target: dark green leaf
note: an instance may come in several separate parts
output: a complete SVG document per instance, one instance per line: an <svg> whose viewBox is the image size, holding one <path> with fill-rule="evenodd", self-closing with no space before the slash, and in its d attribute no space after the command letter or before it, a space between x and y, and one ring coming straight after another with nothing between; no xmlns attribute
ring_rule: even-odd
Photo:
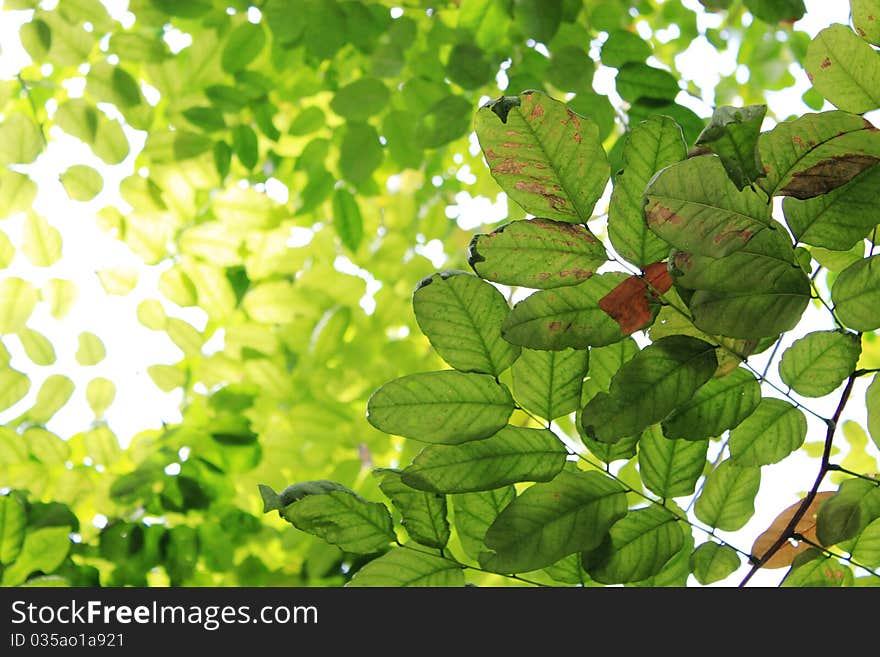
<svg viewBox="0 0 880 657"><path fill-rule="evenodd" d="M763 398L754 412L730 433L730 461L737 466L756 466L767 465L779 462L802 445L806 437L807 423L803 412L788 402L783 400L772 398Z"/></svg>
<svg viewBox="0 0 880 657"><path fill-rule="evenodd" d="M857 261L845 269L833 283L831 295L835 310L841 321L849 327L858 331L872 331L880 327L880 277L880 255Z"/></svg>
<svg viewBox="0 0 880 657"><path fill-rule="evenodd" d="M640 475L646 487L660 497L665 499L692 494L706 464L706 456L708 448L708 440L674 440L667 438L658 430L644 432L639 443L639 454L638 459Z"/></svg>
<svg viewBox="0 0 880 657"><path fill-rule="evenodd" d="M485 541L489 551L480 555L480 563L486 569L504 573L525 572L551 565L566 555L597 548L612 525L626 514L626 496L623 488L611 478L596 472L571 472L563 470L552 482L533 484L504 509L488 530Z"/></svg>
<svg viewBox="0 0 880 657"><path fill-rule="evenodd" d="M497 375L509 368L519 355L520 349L502 339L500 329L509 312L509 308L502 294L490 284L475 276L463 272L447 271L423 279L417 287L413 296L413 306L418 324L440 356L456 369L465 372L478 372Z"/></svg>
<svg viewBox="0 0 880 657"><path fill-rule="evenodd" d="M684 541L683 531L677 518L668 510L655 505L631 511L610 528L610 545L600 558L585 568L590 576L597 581L607 584L615 584L640 581L657 574L675 553L679 551Z"/></svg>
<svg viewBox="0 0 880 657"><path fill-rule="evenodd" d="M839 490L835 496L827 500L818 508L816 532L821 545L831 546L859 535L864 528L880 516L880 487L876 483L860 479L848 479L841 484Z"/></svg>
<svg viewBox="0 0 880 657"><path fill-rule="evenodd" d="M872 203L880 193L880 166L875 164L855 177L846 184L827 193L807 200L799 200L789 196L784 199L783 206L786 221L799 242L835 250L847 250L869 235L877 224L877 217L872 208Z"/></svg>
<svg viewBox="0 0 880 657"><path fill-rule="evenodd" d="M359 206L355 197L345 189L339 188L334 193L332 205L333 209L333 226L343 245L353 252L357 250L363 238L363 222Z"/></svg>
<svg viewBox="0 0 880 657"><path fill-rule="evenodd" d="M231 31L221 55L221 64L224 70L231 74L246 68L260 53L265 45L266 37L263 27L259 24L245 22L240 24Z"/></svg>
<svg viewBox="0 0 880 657"><path fill-rule="evenodd" d="M464 135L471 129L473 109L469 101L459 95L449 95L439 100L432 105L422 114L416 127L415 139L420 148L438 148Z"/></svg>
<svg viewBox="0 0 880 657"><path fill-rule="evenodd" d="M594 120L599 128L599 140L604 141L612 133L615 127L616 112L608 97L588 90L579 92L574 98L568 101L568 106L576 113Z"/></svg>
<svg viewBox="0 0 880 657"><path fill-rule="evenodd" d="M802 18L806 11L804 0L744 0L745 8L756 17L768 23L777 23L782 22L789 23L793 23Z"/></svg>
<svg viewBox="0 0 880 657"><path fill-rule="evenodd" d="M621 438L638 434L650 425L662 420L692 397L698 388L711 378L717 366L714 346L696 338L678 335L660 339L643 349L620 369L612 380L609 393L600 393L589 402L583 410L581 422L587 436L606 442L613 442Z"/></svg>
<svg viewBox="0 0 880 657"><path fill-rule="evenodd" d="M202 107L196 106L187 109L182 112L184 117L191 123L209 132L225 129L226 125L222 112L215 108L211 107Z"/></svg>
<svg viewBox="0 0 880 657"><path fill-rule="evenodd" d="M400 472L392 470L381 470L376 472L381 478L380 488L401 514L403 526L411 538L422 545L440 549L445 548L450 536L450 530L447 518L447 507L445 495L413 489L405 483Z"/></svg>
<svg viewBox="0 0 880 657"><path fill-rule="evenodd" d="M809 397L819 397L829 394L842 384L855 369L861 353L860 341L857 335L838 331L817 331L808 334L795 342L785 351L779 364L779 373L784 383L801 395Z"/></svg>
<svg viewBox="0 0 880 657"><path fill-rule="evenodd" d="M547 77L550 83L558 89L571 92L592 91L592 80L595 69L595 65L586 51L576 46L565 46L553 52L547 72Z"/></svg>
<svg viewBox="0 0 880 657"><path fill-rule="evenodd" d="M486 550L484 538L488 529L502 511L516 496L515 488L511 485L505 487L482 492L477 492L454 495L452 499L456 532L466 554L475 560Z"/></svg>
<svg viewBox="0 0 880 657"><path fill-rule="evenodd" d="M514 397L523 408L547 420L553 420L576 411L580 405L582 384L586 374L590 353L586 350L540 351L524 349L512 368Z"/></svg>
<svg viewBox="0 0 880 657"><path fill-rule="evenodd" d="M455 45L450 52L446 68L447 73L451 81L466 89L475 89L493 81L495 71L480 47L472 43L463 42Z"/></svg>
<svg viewBox="0 0 880 657"><path fill-rule="evenodd" d="M489 437L505 426L514 408L513 400L507 388L489 375L459 372L451 370L409 375L386 383L370 397L367 408L369 422L382 431L428 442L450 444L456 444Z"/></svg>
<svg viewBox="0 0 880 657"><path fill-rule="evenodd" d="M839 109L860 114L880 107L880 55L867 43L846 26L835 23L819 32L809 46L803 65L811 80L814 88Z"/></svg>
<svg viewBox="0 0 880 657"><path fill-rule="evenodd" d="M694 510L697 518L711 527L727 531L735 531L743 527L754 514L754 501L760 485L761 471L759 467L739 467L730 460L725 460L707 476L702 492L695 503Z"/></svg>
<svg viewBox="0 0 880 657"><path fill-rule="evenodd" d="M608 213L608 235L615 250L628 261L640 267L665 259L669 255L670 245L648 229L644 212L643 193L647 184L657 172L669 165L683 160L686 154L686 147L679 126L669 117L654 117L635 126L627 135L623 153L623 170L616 175Z"/></svg>
<svg viewBox="0 0 880 657"><path fill-rule="evenodd" d="M548 43L556 33L561 23L563 12L563 0L513 0L513 14L516 25L524 36L532 38L541 43Z"/></svg>
<svg viewBox="0 0 880 657"><path fill-rule="evenodd" d="M567 451L561 441L549 430L517 427L509 425L487 439L473 441L459 445L432 445L424 448L402 474L404 483L416 489L438 493L461 493L494 489L513 483L528 481L549 481L559 473L566 460Z"/></svg>
<svg viewBox="0 0 880 657"><path fill-rule="evenodd" d="M697 580L700 584L707 585L724 579L735 572L740 567L740 559L736 551L728 545L723 545L713 542L708 542L699 546L692 554L689 561L691 570Z"/></svg>
<svg viewBox="0 0 880 657"><path fill-rule="evenodd" d="M482 106L477 114L475 125L480 144L494 178L510 197L534 216L575 223L584 223L590 219L595 204L607 184L609 169L594 121L577 115L561 103L539 92L527 92L518 96L502 97Z"/></svg>
<svg viewBox="0 0 880 657"><path fill-rule="evenodd" d="M689 159L665 168L650 182L645 191L646 204L645 211L649 228L661 238L679 249L715 258L719 258L739 250L771 223L770 208L760 194L749 188L739 191L729 178L719 158L712 154Z"/></svg>
<svg viewBox="0 0 880 657"><path fill-rule="evenodd" d="M622 65L619 69L616 80L616 89L621 98L626 102L633 103L640 100L665 101L674 101L680 90L677 79L668 71L650 66L639 62L630 62Z"/></svg>
<svg viewBox="0 0 880 657"><path fill-rule="evenodd" d="M232 147L233 151L243 166L248 169L253 169L257 164L259 157L258 142L257 135L251 127L246 125L238 125L233 128L232 133Z"/></svg>
<svg viewBox="0 0 880 657"><path fill-rule="evenodd" d="M607 261L607 255L602 245L587 228L579 225L545 219L531 219L508 223L488 234L477 234L471 241L468 254L469 263L480 276L494 282L540 289L545 289L578 284L595 273L597 268Z"/></svg>
<svg viewBox="0 0 880 657"><path fill-rule="evenodd" d="M758 144L761 127L767 109L767 105L753 105L741 108L725 106L716 108L709 124L696 140L696 145L705 147L719 156L730 178L740 190L754 182L763 173Z"/></svg>
<svg viewBox="0 0 880 657"><path fill-rule="evenodd" d="M599 301L627 277L622 273L595 274L578 285L537 292L516 304L502 327L502 336L512 343L535 349L550 350L562 350L570 347L581 349L590 346L601 346L614 343L625 337L618 323L599 306Z"/></svg>
<svg viewBox="0 0 880 657"><path fill-rule="evenodd" d="M365 121L370 117L381 112L388 104L389 92L386 86L377 78L363 77L340 88L333 97L330 106L333 111L346 119L352 121Z"/></svg>
<svg viewBox="0 0 880 657"><path fill-rule="evenodd" d="M734 428L753 413L761 398L760 386L754 375L744 368L737 368L727 376L711 379L696 392L692 399L673 413L670 417L663 421L663 433L670 438L681 438L689 440L702 440L707 438L720 436L725 430Z"/></svg>
<svg viewBox="0 0 880 657"><path fill-rule="evenodd" d="M705 127L706 121L686 106L671 102L659 102L649 99L645 99L632 104L628 113L630 124L635 124L655 116L667 116L675 120L681 128L686 144L692 144Z"/></svg>
<svg viewBox="0 0 880 657"><path fill-rule="evenodd" d="M415 548L397 547L369 562L357 572L346 586L351 587L450 587L463 586L465 582L461 567L454 561L424 552Z"/></svg>
<svg viewBox="0 0 880 657"><path fill-rule="evenodd" d="M651 45L636 34L627 30L616 30L610 34L602 46L601 51L601 60L603 64L610 67L619 68L628 63L634 62L638 63L645 62L652 53Z"/></svg>

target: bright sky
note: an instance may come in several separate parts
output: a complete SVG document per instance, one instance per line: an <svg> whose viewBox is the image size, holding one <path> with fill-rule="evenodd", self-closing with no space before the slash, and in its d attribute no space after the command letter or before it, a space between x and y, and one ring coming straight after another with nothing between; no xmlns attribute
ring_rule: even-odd
<svg viewBox="0 0 880 657"><path fill-rule="evenodd" d="M124 445L137 431L179 421L180 393L162 393L146 373L148 365L177 362L183 355L164 333L149 331L136 318L136 307L145 298L161 299L168 315L185 319L201 331L207 318L200 309L180 309L157 294L157 279L163 268L146 266L121 243L98 228L93 215L107 203L125 211L126 205L117 193L118 181L133 173L135 158L143 144L145 134L126 128L132 147L130 156L119 165L107 167L81 143L52 127L50 146L27 171L40 187L34 208L63 234L63 258L49 268L33 267L20 252L10 267L0 272L0 277L19 276L40 287L53 277L75 281L80 295L71 313L60 321L50 316L45 304L39 304L28 325L47 336L55 346L58 359L51 367L37 367L26 357L17 337L5 336L1 340L12 355L12 366L28 375L33 383L29 395L14 407L0 413L0 425L13 419L32 406L42 381L50 374L63 373L77 384L73 399L50 421L48 428L65 437L88 428L94 418L85 400L86 383L99 375L117 383L117 397L105 417ZM751 548L751 539L736 541L737 536L752 537L764 529L781 509L794 501L811 479L817 463L798 452L781 464L763 468L763 480L778 483L763 486L756 502L757 513L746 528L727 538L743 549ZM701 37L675 60L682 74L710 91L721 77L735 71L735 60L730 52L720 54ZM71 164L87 164L100 170L105 178L104 191L90 203L69 201L57 177ZM503 218L506 205L503 198L493 206L494 199L472 198L465 189L457 198L461 207L449 209L464 229L472 229L491 218ZM18 23L7 14L0 21L0 79L11 79L27 59L18 39ZM807 15L795 26L813 35L833 22L849 22L849 3L841 1L807 0ZM792 67L797 83L792 89L767 93L767 103L781 116L809 111L799 99L810 86L804 71ZM104 341L108 356L97 366L83 367L74 360L79 333L91 330ZM96 272L116 268L136 272L138 287L127 296L106 295ZM23 215L0 221L0 226L16 248L21 247ZM600 67L596 76L596 90L617 100L612 69ZM683 0L686 5L700 12L700 28L717 26L721 17L702 12L698 0ZM682 92L680 99L704 117L711 113L711 96L697 102ZM775 586L782 571L770 571L752 581ZM834 396L816 402L812 407L830 416ZM124 16L125 0L106 1L115 16ZM865 408L853 402L850 416L865 424ZM436 244L427 251L438 266L442 263L442 245ZM810 329L828 326L825 316L815 310ZM820 422L810 417L811 436L824 435ZM67 87L71 96L82 95L82 84L74 82ZM853 399L863 398L865 381L861 381ZM283 202L287 189L270 190ZM352 271L352 265L340 260L338 267ZM471 174L464 171L459 178L465 183Z"/></svg>

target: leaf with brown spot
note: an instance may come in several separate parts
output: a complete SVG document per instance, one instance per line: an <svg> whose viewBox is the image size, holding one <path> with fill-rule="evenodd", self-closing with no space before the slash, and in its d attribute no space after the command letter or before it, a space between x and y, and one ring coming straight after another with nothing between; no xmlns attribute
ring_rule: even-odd
<svg viewBox="0 0 880 657"><path fill-rule="evenodd" d="M558 221L584 224L590 219L596 202L603 192L609 177L610 167L599 136L599 129L593 120L574 113L564 104L540 92L526 92L517 96L497 99L485 105L477 112L475 127L480 144L494 178L506 193L530 214Z"/></svg>
<svg viewBox="0 0 880 657"><path fill-rule="evenodd" d="M647 266L643 271L644 276L630 276L599 300L599 307L617 321L626 336L645 327L650 323L659 307L656 303L658 293L663 294L672 286L672 280L665 262L658 262Z"/></svg>
<svg viewBox="0 0 880 657"><path fill-rule="evenodd" d="M802 500L793 504L780 513L768 528L755 541L751 550L752 555L761 558L779 538L802 504ZM816 496L794 528L795 533L817 544L818 540L816 534L816 517L820 506L828 499L836 494L835 492L819 492ZM788 541L762 566L769 569L783 568L790 566L797 555L809 549L810 545L802 541L795 545Z"/></svg>
<svg viewBox="0 0 880 657"><path fill-rule="evenodd" d="M817 114L808 114L792 121L780 123L772 130L760 136L759 146L766 176L757 182L771 196L781 195L804 199L827 193L847 183L862 172L880 162L880 132L870 122L859 116L836 110Z"/></svg>
<svg viewBox="0 0 880 657"><path fill-rule="evenodd" d="M875 50L848 27L840 24L834 24L820 31L809 45L803 65L810 76L814 89L840 109L860 114L880 107L880 57Z"/></svg>

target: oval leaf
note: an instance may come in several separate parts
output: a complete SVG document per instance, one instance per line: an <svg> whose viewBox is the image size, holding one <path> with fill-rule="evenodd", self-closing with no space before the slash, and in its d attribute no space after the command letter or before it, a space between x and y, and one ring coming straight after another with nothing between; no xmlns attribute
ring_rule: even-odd
<svg viewBox="0 0 880 657"><path fill-rule="evenodd" d="M729 444L732 463L741 466L756 466L767 465L779 462L801 446L805 440L807 429L806 418L801 410L784 400L772 398L764 398L760 402L754 412L739 425L731 431Z"/></svg>
<svg viewBox="0 0 880 657"><path fill-rule="evenodd" d="M835 310L841 321L849 327L858 331L872 331L880 327L880 314L877 310L880 305L880 254L872 257L858 260L841 272L832 286L831 295Z"/></svg>
<svg viewBox="0 0 880 657"><path fill-rule="evenodd" d="M523 349L519 358L512 367L513 393L517 403L527 410L547 420L553 420L576 411L580 405L582 387L589 361L589 351L569 349L558 351L542 351Z"/></svg>
<svg viewBox="0 0 880 657"><path fill-rule="evenodd" d="M835 23L819 32L809 45L803 64L815 89L841 110L860 114L880 107L880 55L867 43L846 26Z"/></svg>
<svg viewBox="0 0 880 657"><path fill-rule="evenodd" d="M707 477L701 494L697 499L694 509L697 518L712 527L727 531L735 531L743 527L754 514L754 500L759 489L761 472L759 467L739 467L730 460L725 460L713 471Z"/></svg>
<svg viewBox="0 0 880 657"><path fill-rule="evenodd" d="M450 530L447 518L447 506L445 496L414 489L404 482L400 472L392 470L377 471L382 480L379 486L383 493L387 495L402 516L402 524L411 538L420 544L439 549L445 548L450 536Z"/></svg>
<svg viewBox="0 0 880 657"><path fill-rule="evenodd" d="M722 545L712 542L707 542L697 548L692 554L689 560L690 569L699 583L703 585L707 585L725 579L740 567L740 559L736 551L728 545Z"/></svg>
<svg viewBox="0 0 880 657"><path fill-rule="evenodd" d="M461 567L456 562L412 548L398 547L371 561L359 570L345 586L350 587L455 587L464 585L464 577Z"/></svg>
<svg viewBox="0 0 880 657"><path fill-rule="evenodd" d="M809 334L796 341L784 352L779 365L779 373L784 383L801 395L809 397L821 397L834 391L854 372L861 353L860 339L857 335L836 331L818 331Z"/></svg>
<svg viewBox="0 0 880 657"><path fill-rule="evenodd" d="M706 464L706 456L708 449L708 440L671 440L658 431L646 431L639 442L638 463L641 478L647 488L663 499L692 494Z"/></svg>

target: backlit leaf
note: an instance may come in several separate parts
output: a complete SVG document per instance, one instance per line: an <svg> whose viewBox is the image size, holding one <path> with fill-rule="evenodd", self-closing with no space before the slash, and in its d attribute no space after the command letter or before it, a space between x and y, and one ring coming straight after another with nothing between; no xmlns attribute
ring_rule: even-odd
<svg viewBox="0 0 880 657"><path fill-rule="evenodd" d="M515 488L511 485L486 491L458 494L451 497L454 513L454 523L458 537L466 554L476 561L482 552L486 551L484 538L489 527L495 520L499 514L516 496Z"/></svg>
<svg viewBox="0 0 880 657"><path fill-rule="evenodd" d="M90 408L96 417L102 417L114 400L116 393L116 386L111 380L101 377L90 380L86 389L86 398Z"/></svg>
<svg viewBox="0 0 880 657"><path fill-rule="evenodd" d="M523 349L518 359L512 367L514 397L522 407L543 418L553 420L576 411L580 405L582 384L587 371L590 351L569 349L560 351L542 351Z"/></svg>
<svg viewBox="0 0 880 657"><path fill-rule="evenodd" d="M5 365L0 366L0 411L4 411L18 402L25 397L30 388L30 378L24 374Z"/></svg>
<svg viewBox="0 0 880 657"><path fill-rule="evenodd" d="M447 506L445 496L434 492L424 492L407 485L399 471L389 470L381 470L376 473L381 477L380 488L402 515L402 524L411 538L420 544L440 549L445 548L450 536L450 530L447 518Z"/></svg>
<svg viewBox="0 0 880 657"><path fill-rule="evenodd" d="M670 498L693 494L696 484L705 467L709 440L672 440L657 431L648 431L643 434L639 444L638 460L640 475L646 487L661 498Z"/></svg>
<svg viewBox="0 0 880 657"><path fill-rule="evenodd" d="M744 0L745 8L756 17L768 23L777 23L782 22L793 23L803 17L806 11L804 0Z"/></svg>
<svg viewBox="0 0 880 657"><path fill-rule="evenodd" d="M651 45L636 34L627 30L618 30L609 34L601 49L601 60L603 64L610 67L619 68L623 65L630 62L644 62L652 53Z"/></svg>
<svg viewBox="0 0 880 657"><path fill-rule="evenodd" d="M870 385L866 391L865 403L867 411L867 426L872 439L876 445L880 446L880 375L875 374Z"/></svg>
<svg viewBox="0 0 880 657"><path fill-rule="evenodd" d="M716 108L709 124L696 140L695 145L707 148L719 156L730 178L740 190L757 180L762 173L762 165L758 148L758 140L762 123L767 109L766 105L752 105L742 108L724 106Z"/></svg>
<svg viewBox="0 0 880 657"><path fill-rule="evenodd" d="M61 104L53 117L56 124L67 133L81 140L92 148L95 154L108 164L116 164L122 161L129 153L129 144L120 124L116 121L110 119L93 106L83 99L71 99Z"/></svg>
<svg viewBox="0 0 880 657"><path fill-rule="evenodd" d="M266 37L262 25L245 22L235 27L230 33L221 55L221 62L223 69L231 73L244 69L259 55L265 45Z"/></svg>
<svg viewBox="0 0 880 657"><path fill-rule="evenodd" d="M874 520L864 528L857 538L855 544L851 550L852 557L856 562L872 568L880 567L880 518Z"/></svg>
<svg viewBox="0 0 880 657"><path fill-rule="evenodd" d="M853 585L853 574L851 569L840 562L837 558L824 556L816 548L812 548L798 557L792 565L792 569L782 583L783 587L813 587L833 588Z"/></svg>
<svg viewBox="0 0 880 657"><path fill-rule="evenodd" d="M106 355L106 351L102 341L96 334L89 332L84 332L79 335L79 347L76 353L76 360L82 366L92 366L97 364L103 360Z"/></svg>
<svg viewBox="0 0 880 657"><path fill-rule="evenodd" d="M476 273L485 279L499 283L542 289L576 285L596 273L596 269L607 261L607 255L602 245L587 228L579 225L545 219L532 219L508 223L488 234L478 234L471 240L467 260Z"/></svg>
<svg viewBox="0 0 880 657"><path fill-rule="evenodd" d="M43 149L44 145L39 126L29 117L25 114L16 112L6 116L0 126L0 165L13 164L27 164L33 162Z"/></svg>
<svg viewBox="0 0 880 657"><path fill-rule="evenodd" d="M818 33L810 45L803 64L810 77L814 88L841 110L860 114L880 107L880 55L846 26L835 23Z"/></svg>
<svg viewBox="0 0 880 657"><path fill-rule="evenodd" d="M723 545L710 541L699 546L692 554L689 561L691 571L700 584L707 585L724 579L735 572L740 566L740 559L736 551L728 545Z"/></svg>
<svg viewBox="0 0 880 657"><path fill-rule="evenodd" d="M880 45L880 10L880 1L876 0L850 0L852 24L859 35L866 40L875 45Z"/></svg>
<svg viewBox="0 0 880 657"><path fill-rule="evenodd" d="M351 587L452 587L464 585L464 577L461 567L453 561L412 548L396 547L383 555L369 562L357 572L346 586Z"/></svg>
<svg viewBox="0 0 880 657"><path fill-rule="evenodd" d="M38 292L29 282L17 277L7 277L0 281L0 335L5 334L17 333L24 329L25 325L34 309L38 300Z"/></svg>
<svg viewBox="0 0 880 657"><path fill-rule="evenodd" d="M849 327L859 331L870 331L880 328L880 314L877 310L880 303L880 255L857 261L842 271L833 284L831 294L835 310L841 321Z"/></svg>
<svg viewBox="0 0 880 657"><path fill-rule="evenodd" d="M766 553L781 536L804 501L800 500L787 508L778 515L771 524L755 541L750 552L760 560ZM797 534L814 543L818 541L816 534L816 519L818 510L823 503L833 496L834 492L819 492L814 498L792 531ZM789 541L785 541L772 557L764 563L762 567L771 569L786 567L791 565L796 556L809 549L809 544L801 540L796 546Z"/></svg>
<svg viewBox="0 0 880 657"><path fill-rule="evenodd" d="M526 481L549 481L559 473L566 460L567 451L561 441L549 430L508 426L489 438L456 445L432 445L423 449L402 473L403 482L416 489L438 493L462 493L500 488L509 484Z"/></svg>
<svg viewBox="0 0 880 657"><path fill-rule="evenodd" d="M735 531L743 527L754 514L754 501L760 485L761 471L759 467L739 467L730 460L725 460L713 471L708 476L701 494L697 499L694 509L697 518L711 527L727 531Z"/></svg>
<svg viewBox="0 0 880 657"><path fill-rule="evenodd" d="M344 189L337 189L334 194L332 203L333 209L333 225L343 245L352 252L356 251L363 238L363 221L359 206L354 196Z"/></svg>
<svg viewBox="0 0 880 657"><path fill-rule="evenodd" d="M749 188L740 191L729 178L719 158L713 155L703 155L669 166L655 176L645 190L646 205L645 212L649 228L662 239L679 249L714 258L720 258L740 250L758 233L762 231L771 223L770 208L760 194Z"/></svg>
<svg viewBox="0 0 880 657"><path fill-rule="evenodd" d="M344 177L356 185L364 182L369 179L375 169L381 164L383 157L382 147L379 142L378 134L372 126L365 123L349 122L345 127L340 148L339 168Z"/></svg>
<svg viewBox="0 0 880 657"><path fill-rule="evenodd" d="M861 352L860 341L857 335L836 331L815 331L794 342L783 354L779 366L779 373L784 383L801 395L809 397L820 397L830 393L840 386L855 369Z"/></svg>
<svg viewBox="0 0 880 657"><path fill-rule="evenodd" d="M514 96L506 96L491 102L478 110L475 124L477 135L493 176L505 192L528 212L539 217L575 223L585 223L592 215L592 211L608 180L609 169L604 151L598 137L598 128L592 120L575 114L563 104L536 91Z"/></svg>
<svg viewBox="0 0 880 657"><path fill-rule="evenodd" d="M352 121L366 121L370 117L381 112L388 105L389 93L387 87L377 78L364 77L341 87L336 93L330 104L332 110L346 119Z"/></svg>
<svg viewBox="0 0 880 657"><path fill-rule="evenodd" d="M409 375L386 383L370 397L367 408L367 419L374 426L382 431L432 443L456 444L489 437L505 426L514 406L510 392L490 375L461 372L450 370Z"/></svg>
<svg viewBox="0 0 880 657"><path fill-rule="evenodd" d="M648 229L643 207L643 193L647 184L656 173L667 166L683 160L686 154L686 147L679 127L671 118L658 116L639 123L628 133L623 151L623 170L615 175L613 189L608 212L608 229L611 242L617 252L631 263L640 266L665 259L670 249L669 245ZM632 35L640 43L645 44L639 38Z"/></svg>
<svg viewBox="0 0 880 657"><path fill-rule="evenodd" d="M3 586L17 586L26 580L31 573L38 571L45 573L51 573L58 567L67 556L72 544L69 535L70 527L46 527L28 532L25 536L18 557L15 562L4 570L1 582Z"/></svg>
<svg viewBox="0 0 880 657"><path fill-rule="evenodd" d="M653 101L674 101L680 90L677 79L669 72L640 62L630 62L622 65L619 69L616 79L616 89L621 98L629 103L649 99Z"/></svg>
<svg viewBox="0 0 880 657"><path fill-rule="evenodd" d="M7 565L13 562L20 553L25 534L27 523L26 511L18 498L12 495L2 495L0 499L0 564Z"/></svg>
<svg viewBox="0 0 880 657"><path fill-rule="evenodd" d="M33 265L39 267L48 267L57 262L62 256L62 240L60 232L43 217L31 211L25 220L22 241L22 251Z"/></svg>
<svg viewBox="0 0 880 657"><path fill-rule="evenodd" d="M831 546L856 536L871 522L880 516L880 487L873 482L862 479L848 479L841 484L837 493L822 504L817 515L817 537L822 545Z"/></svg>
<svg viewBox="0 0 880 657"><path fill-rule="evenodd" d="M807 429L806 418L801 410L784 400L772 398L763 398L751 415L731 431L729 444L732 463L739 466L760 466L779 462L801 446L805 440Z"/></svg>
<svg viewBox="0 0 880 657"><path fill-rule="evenodd" d="M34 424L45 425L67 402L73 393L75 387L73 382L68 377L58 374L53 374L46 379L41 386L34 404L27 412L28 419Z"/></svg>
<svg viewBox="0 0 880 657"><path fill-rule="evenodd" d="M562 471L552 482L535 484L522 493L504 509L488 530L485 540L488 551L480 555L480 564L487 569L504 573L524 572L548 566L569 554L597 548L612 525L626 514L626 499L624 489L612 479L596 472L574 472Z"/></svg>

